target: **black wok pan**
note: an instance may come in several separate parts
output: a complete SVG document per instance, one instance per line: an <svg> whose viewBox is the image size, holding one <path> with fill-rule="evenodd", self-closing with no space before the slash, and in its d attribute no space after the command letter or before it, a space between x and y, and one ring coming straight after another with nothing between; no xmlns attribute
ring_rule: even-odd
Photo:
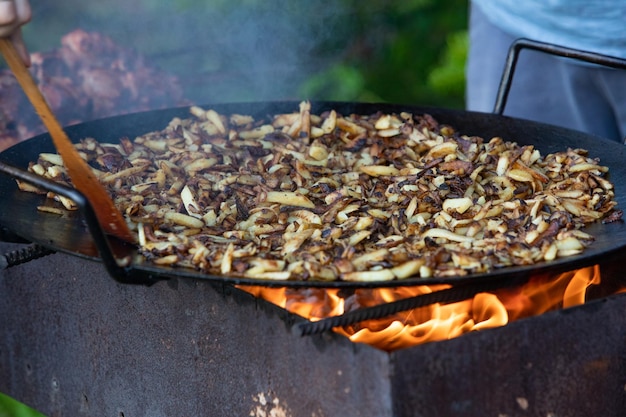
<svg viewBox="0 0 626 417"><path fill-rule="evenodd" d="M110 273L121 282L148 283L171 277L186 277L221 281L230 284L247 284L277 286L362 287L385 287L442 283L474 283L523 277L541 273L557 273L595 264L623 250L626 245L626 225L621 221L608 224L596 223L584 229L596 238L595 242L581 254L535 265L503 268L489 273L458 277L432 278L413 278L397 281L359 283L353 282L270 281L224 276L214 276L180 268L160 267L143 262L134 249L111 239L105 239L91 217L92 213L87 203L82 215L76 214L61 216L37 211L36 207L44 202L43 196L18 191L14 177L22 175L29 162L37 159L40 152L55 152L48 133L20 143L0 153L1 170L10 175L0 175L0 225L23 238L50 248L94 260L103 260ZM494 114L387 104L320 102L312 104L312 111L316 113L333 108L343 114L371 114L378 111L389 112L409 111L415 114L429 113L443 124L448 124L464 134L486 137L499 136L522 145L533 145L544 154L565 150L569 147L588 149L591 157L598 157L610 170L609 177L615 185L615 191L618 208L626 207L626 147L602 138L563 128ZM118 142L120 137L130 137L161 129L175 116L188 117L188 108L177 108L108 118L67 127L68 136L74 141L87 137L93 137L102 142ZM258 118L280 113L297 111L298 102L270 102L259 103L206 105L223 114L237 113L253 115ZM74 190L60 188L52 191L63 193L81 203L82 196ZM120 267L113 258L125 258L126 265ZM5 165L22 169L13 170Z"/></svg>

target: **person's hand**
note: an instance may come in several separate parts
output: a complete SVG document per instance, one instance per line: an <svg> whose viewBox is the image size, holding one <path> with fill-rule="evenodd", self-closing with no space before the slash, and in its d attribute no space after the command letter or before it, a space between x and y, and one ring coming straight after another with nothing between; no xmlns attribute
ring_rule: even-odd
<svg viewBox="0 0 626 417"><path fill-rule="evenodd" d="M28 67L30 64L30 56L22 39L21 26L29 22L31 18L31 9L29 0L0 0L0 37L10 38L18 53Z"/></svg>

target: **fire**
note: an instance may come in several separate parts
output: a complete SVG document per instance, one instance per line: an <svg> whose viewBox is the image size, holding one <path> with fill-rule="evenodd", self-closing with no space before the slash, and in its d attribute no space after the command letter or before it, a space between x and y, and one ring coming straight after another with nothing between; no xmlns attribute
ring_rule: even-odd
<svg viewBox="0 0 626 417"><path fill-rule="evenodd" d="M334 327L334 331L347 337L353 342L369 344L383 350L391 351L424 343L451 339L473 331L503 326L512 321L534 316L550 311L579 305L585 303L588 287L600 284L600 267L596 265L554 276L546 275L533 277L521 286L499 290L489 293L480 293L467 300L446 304L438 303L395 314L381 319L369 320L343 327ZM268 288L252 286L239 286L244 290L312 321L316 321L362 308L369 307L450 288L445 285L368 289L359 289L349 292L338 289L312 289Z"/></svg>

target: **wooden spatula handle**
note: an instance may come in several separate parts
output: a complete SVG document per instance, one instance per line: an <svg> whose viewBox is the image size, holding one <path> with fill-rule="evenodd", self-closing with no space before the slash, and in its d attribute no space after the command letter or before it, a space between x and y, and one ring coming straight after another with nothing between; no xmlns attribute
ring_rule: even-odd
<svg viewBox="0 0 626 417"><path fill-rule="evenodd" d="M0 50L34 108L49 132L54 144L62 158L75 188L82 192L92 205L98 219L105 232L128 242L134 242L135 238L105 189L95 176L91 169L79 154L52 112L45 99L11 42L5 38L0 38Z"/></svg>

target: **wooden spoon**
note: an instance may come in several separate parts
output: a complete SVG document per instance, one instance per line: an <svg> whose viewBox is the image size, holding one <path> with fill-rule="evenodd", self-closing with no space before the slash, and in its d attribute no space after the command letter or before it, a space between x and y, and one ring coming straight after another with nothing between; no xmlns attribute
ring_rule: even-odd
<svg viewBox="0 0 626 417"><path fill-rule="evenodd" d="M136 241L122 215L115 205L105 189L95 176L88 164L81 157L55 117L42 94L10 40L0 37L0 50L28 98L48 130L55 146L62 158L74 186L78 190L83 193L92 206L101 226L106 233L132 243Z"/></svg>

